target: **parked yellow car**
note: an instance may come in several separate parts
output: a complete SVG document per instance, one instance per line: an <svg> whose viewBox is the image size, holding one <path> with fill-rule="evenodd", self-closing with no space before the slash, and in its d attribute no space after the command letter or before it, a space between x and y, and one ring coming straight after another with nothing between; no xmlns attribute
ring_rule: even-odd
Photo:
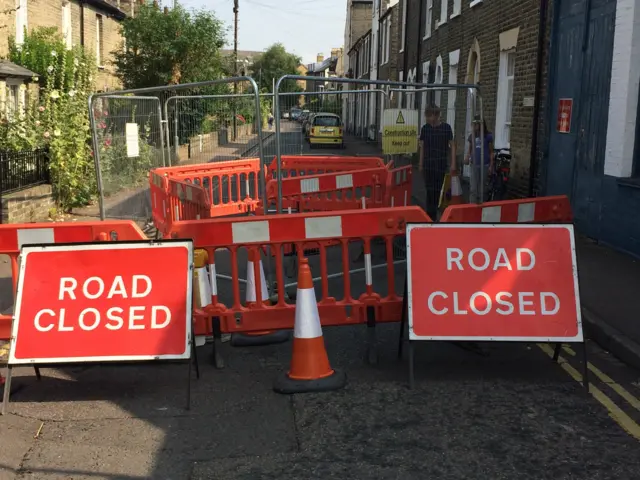
<svg viewBox="0 0 640 480"><path fill-rule="evenodd" d="M317 145L336 145L344 149L343 134L343 126L340 116L330 113L324 113L320 112L313 117L312 124L310 125L309 138L309 142L312 149Z"/></svg>

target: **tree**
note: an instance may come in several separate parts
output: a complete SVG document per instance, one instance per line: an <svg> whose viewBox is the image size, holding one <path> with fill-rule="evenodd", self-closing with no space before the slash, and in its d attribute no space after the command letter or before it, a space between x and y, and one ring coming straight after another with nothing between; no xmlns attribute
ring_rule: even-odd
<svg viewBox="0 0 640 480"><path fill-rule="evenodd" d="M257 60L253 64L251 68L254 79L258 80L260 90L271 92L273 85L273 80L277 81L281 77L289 74L298 75L297 69L301 62L301 58L293 54L287 52L282 44L276 43L267 49L263 55ZM280 91L285 92L297 92L302 90L294 80L283 82Z"/></svg>
<svg viewBox="0 0 640 480"><path fill-rule="evenodd" d="M123 47L113 52L116 74L122 82L125 88L140 88L218 79L222 76L223 69L220 51L225 42L225 26L213 13L204 10L189 12L179 5L172 9L164 12L156 5L143 4L135 17L128 17L121 23L121 34L124 40Z"/></svg>

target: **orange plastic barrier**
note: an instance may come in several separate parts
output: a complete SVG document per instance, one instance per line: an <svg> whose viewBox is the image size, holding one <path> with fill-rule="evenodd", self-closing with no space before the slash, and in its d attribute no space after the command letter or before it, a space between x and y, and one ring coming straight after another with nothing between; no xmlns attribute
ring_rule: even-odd
<svg viewBox="0 0 640 480"><path fill-rule="evenodd" d="M365 208L377 208L390 205L385 204L385 188L388 183L388 170L384 167L342 172L327 173L311 176L295 176L282 179L282 202L284 210L290 207L300 212L311 211L328 211L358 209L363 207L363 197ZM269 200L275 202L278 196L278 182L275 178L267 182L267 192Z"/></svg>
<svg viewBox="0 0 640 480"><path fill-rule="evenodd" d="M548 196L513 200L490 202L479 205L475 204L451 205L444 212L440 221L454 223L539 223L572 222L573 218L570 202L567 196Z"/></svg>
<svg viewBox="0 0 640 480"><path fill-rule="evenodd" d="M15 296L17 287L18 275L18 257L22 246L28 244L51 243L71 243L145 240L146 236L133 221L97 221L95 222L60 223L40 223L0 225L0 255L7 255L10 259L12 271L13 292ZM9 340L11 332L12 315L0 315L0 340Z"/></svg>
<svg viewBox="0 0 640 480"><path fill-rule="evenodd" d="M330 156L281 155L281 173L283 178L302 176L367 169L379 167L385 168L384 160L378 157L338 156L334 155ZM267 169L268 180L277 179L277 157L274 158Z"/></svg>
<svg viewBox="0 0 640 480"><path fill-rule="evenodd" d="M208 317L219 317L222 331L228 333L286 329L294 328L294 305L285 303L285 293L282 258L275 255L277 290L277 302L269 306L262 301L261 282L257 276L260 269L255 269L256 302L248 306L241 303L238 263L238 249L245 246L252 253L268 245L277 251L284 245L294 244L301 259L306 248L319 249L320 271L313 274L320 275L321 296L318 305L322 326L361 324L367 322L366 307L373 307L376 322L393 322L401 320L402 298L395 293L395 278L393 248L394 239L405 235L406 224L432 222L420 207L399 207L326 213L290 214L174 222L171 238L193 238L195 248L207 249L210 271L215 272L215 249L222 248L229 250L231 269L232 300L226 304L219 298L216 277L212 274L212 303L203 309ZM348 246L350 241L362 241L364 246L365 292L357 298L352 297ZM371 262L371 243L374 238L382 238L386 246L386 274L388 295L383 296L373 288ZM341 246L344 298L339 301L329 295L327 247L336 242ZM210 323L203 317L196 320L195 335L210 335Z"/></svg>
<svg viewBox="0 0 640 480"><path fill-rule="evenodd" d="M399 206L406 206L411 205L412 189L412 165L394 168L393 162L390 162L387 167L388 171L386 189L386 197L384 202L386 206L394 207Z"/></svg>

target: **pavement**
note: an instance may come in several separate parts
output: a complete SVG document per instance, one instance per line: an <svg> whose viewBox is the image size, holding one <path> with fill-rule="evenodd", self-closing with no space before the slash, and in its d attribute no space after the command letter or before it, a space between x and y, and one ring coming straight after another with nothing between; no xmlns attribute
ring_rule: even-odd
<svg viewBox="0 0 640 480"><path fill-rule="evenodd" d="M595 342L587 341L589 394L582 387L582 350L564 346L558 364L552 363L549 345L509 343L481 344L482 355L442 342L424 342L416 345L416 385L409 390L407 359L397 360L398 324L382 324L377 327L378 365L366 363L367 328L363 326L324 328L325 341L332 367L347 372L348 384L343 390L320 394L278 395L272 389L275 377L288 369L292 343L239 349L226 343L221 346L226 368L218 371L211 364L211 345L198 348L200 380L184 364L84 365L42 370L42 381L37 381L31 368L15 368L10 414L0 418L0 479L229 479L509 479L638 479L640 470L640 370L622 362ZM608 319L613 311L621 319L634 309L618 305L633 298L634 278L630 260L599 246L579 243L578 250L583 305ZM295 129L283 133L283 153L322 154L333 150L310 150ZM368 145L351 138L342 154L370 154ZM338 270L343 260L339 252L328 254L328 274ZM384 295L387 282L380 270L374 270L374 287ZM364 290L364 274L351 276L352 295ZM329 293L340 298L344 283L332 279ZM7 293L6 269L0 258L0 288ZM215 262L221 273L230 266L220 251ZM405 274L398 265L395 289L400 294ZM191 410L185 409L188 378L192 387ZM219 283L219 295L230 295L229 286ZM275 146L272 138L265 146L269 155ZM379 251L373 250L373 264L379 263ZM309 257L315 272L318 257ZM348 258L359 249L353 244Z"/></svg>

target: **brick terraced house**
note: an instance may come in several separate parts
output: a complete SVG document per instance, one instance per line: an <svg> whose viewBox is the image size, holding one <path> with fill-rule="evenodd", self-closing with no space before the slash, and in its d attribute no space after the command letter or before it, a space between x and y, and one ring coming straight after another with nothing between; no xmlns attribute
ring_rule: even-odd
<svg viewBox="0 0 640 480"><path fill-rule="evenodd" d="M7 57L9 36L13 36L19 45L24 39L24 31L28 32L37 27L57 27L68 47L80 45L95 55L99 69L96 78L96 90L110 90L121 86L114 74L114 68L111 64L111 53L122 45L122 39L119 32L119 22L129 15L135 15L136 0L0 0L0 11L6 12L0 18L1 31L0 40L0 57Z"/></svg>
<svg viewBox="0 0 640 480"><path fill-rule="evenodd" d="M407 82L445 84L480 84L484 115L489 129L494 134L496 147L510 147L513 155L511 186L513 195L526 196L529 192L529 176L531 161L535 103L545 97L542 87L535 91L539 56L546 57L546 43L538 48L541 0L399 0L399 56L398 61L399 79ZM432 101L441 107L443 119L452 125L457 142L458 157L462 158L465 139L470 132L472 96L468 95L466 90L453 89L445 91L425 92L402 95L401 100L404 104L424 111L425 104ZM542 76L539 84L545 85Z"/></svg>

